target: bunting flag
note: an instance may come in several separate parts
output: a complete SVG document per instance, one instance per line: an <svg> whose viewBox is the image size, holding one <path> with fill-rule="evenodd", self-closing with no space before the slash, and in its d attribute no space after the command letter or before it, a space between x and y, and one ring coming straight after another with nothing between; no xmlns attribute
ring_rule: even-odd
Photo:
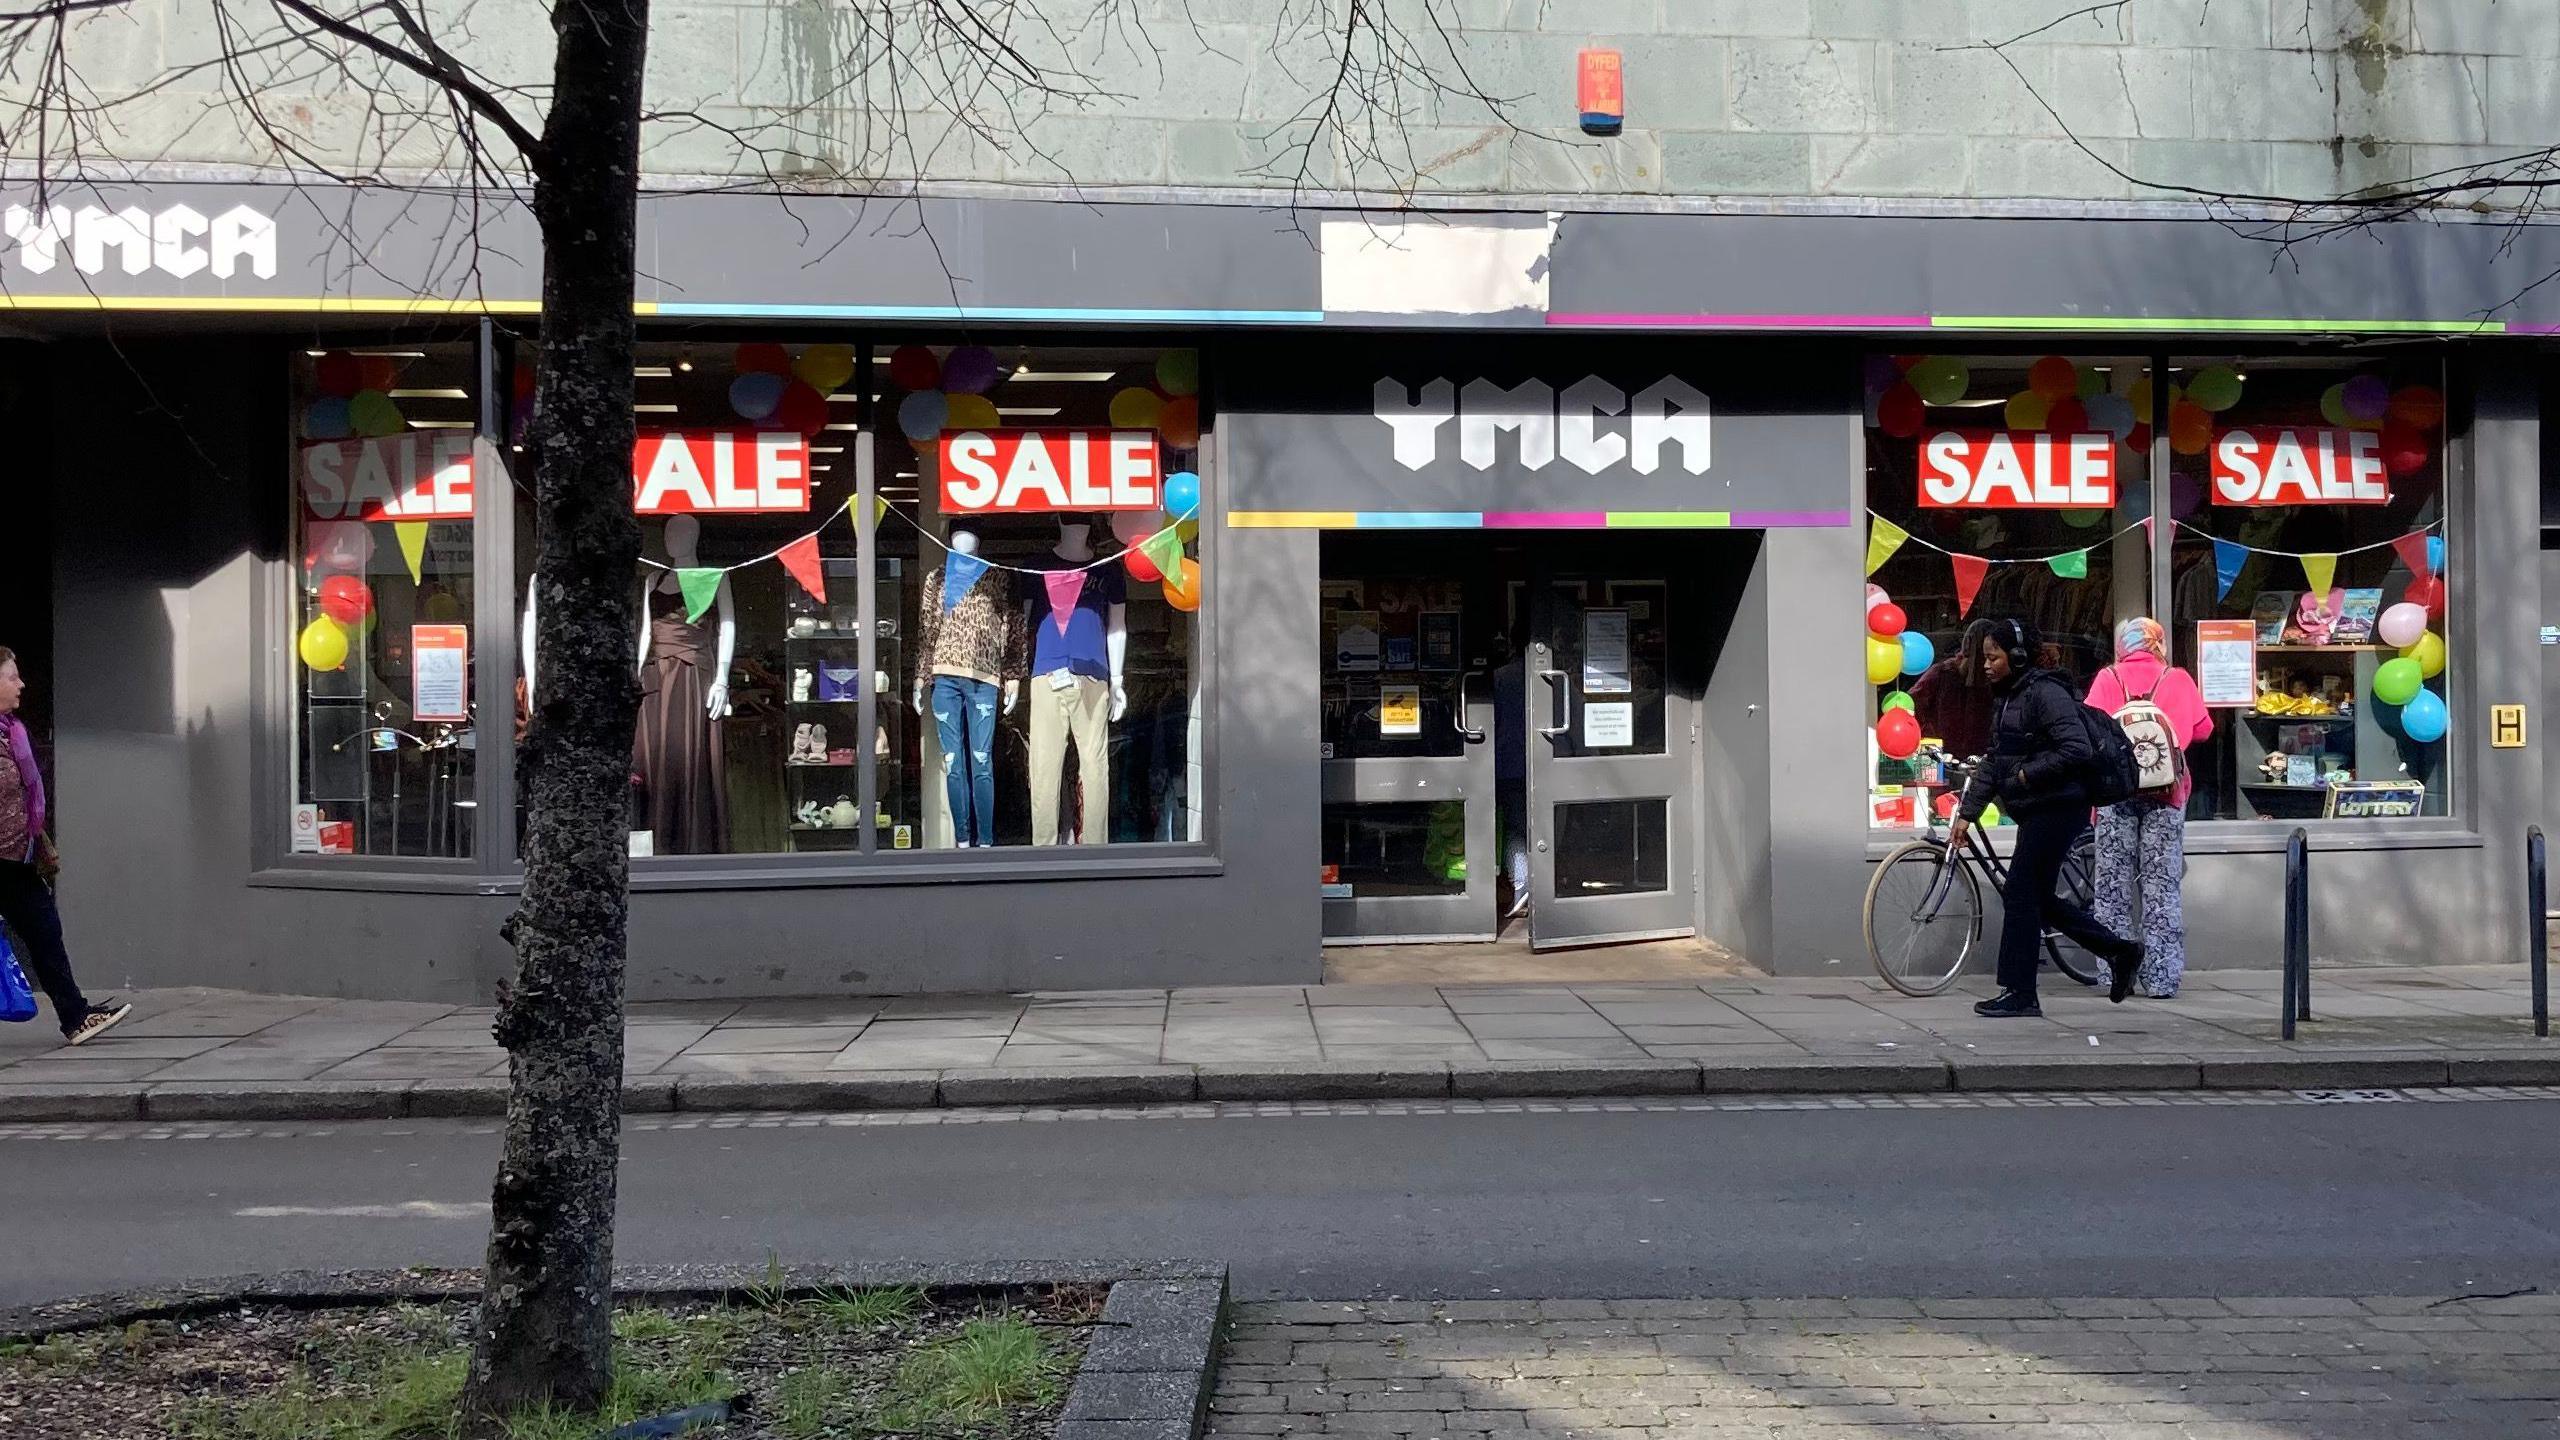
<svg viewBox="0 0 2560 1440"><path fill-rule="evenodd" d="M875 496L875 505L874 528L887 519L892 509L892 503L887 499Z"/></svg>
<svg viewBox="0 0 2560 1440"><path fill-rule="evenodd" d="M428 537L429 523L424 521L399 521L393 526L399 547L414 585L422 582L423 559Z"/></svg>
<svg viewBox="0 0 2560 1440"><path fill-rule="evenodd" d="M1050 604L1052 622L1061 636L1067 633L1085 582L1085 569L1044 572L1042 576Z"/></svg>
<svg viewBox="0 0 2560 1440"><path fill-rule="evenodd" d="M1870 577L1887 562L1909 537L1908 532L1886 519L1877 516L1872 523L1866 556L1865 573Z"/></svg>
<svg viewBox="0 0 2560 1440"><path fill-rule="evenodd" d="M726 571L716 567L683 567L676 570L680 590L686 605L688 623L696 621L714 605Z"/></svg>
<svg viewBox="0 0 2560 1440"><path fill-rule="evenodd" d="M2339 556L2333 553L2304 554L2300 559L2311 594L2325 600L2331 588Z"/></svg>
<svg viewBox="0 0 2560 1440"><path fill-rule="evenodd" d="M1180 574L1183 555L1183 542L1177 528L1169 527L1141 539L1137 548L1166 577L1175 577Z"/></svg>
<svg viewBox="0 0 2560 1440"><path fill-rule="evenodd" d="M2217 585L2216 596L2217 602L2227 597L2239 578L2251 552L2247 547L2235 542L2214 538L2212 542Z"/></svg>
<svg viewBox="0 0 2560 1440"><path fill-rule="evenodd" d="M2088 550L2079 550L2056 555L2049 559L2048 564L2054 576L2067 579L2085 579L2088 574Z"/></svg>
<svg viewBox="0 0 2560 1440"><path fill-rule="evenodd" d="M1949 559L1953 573L1955 597L1959 608L1959 619L1968 615L1988 572L1989 562L1981 557L1951 553Z"/></svg>
<svg viewBox="0 0 2560 1440"><path fill-rule="evenodd" d="M794 541L777 552L777 558L790 576L820 604L827 603L827 592L817 535L813 533Z"/></svg>
<svg viewBox="0 0 2560 1440"><path fill-rule="evenodd" d="M973 554L953 551L946 556L940 590L940 606L945 613L951 613L971 591L988 569L988 562Z"/></svg>
<svg viewBox="0 0 2560 1440"><path fill-rule="evenodd" d="M2426 577L2433 573L2430 542L2432 537L2424 532L2416 532L2398 538L2391 542L2392 548L2413 577Z"/></svg>

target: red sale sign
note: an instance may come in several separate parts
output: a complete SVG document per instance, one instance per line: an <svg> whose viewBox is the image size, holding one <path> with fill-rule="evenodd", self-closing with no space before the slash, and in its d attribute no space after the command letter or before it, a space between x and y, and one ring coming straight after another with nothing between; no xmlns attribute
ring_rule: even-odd
<svg viewBox="0 0 2560 1440"><path fill-rule="evenodd" d="M472 432L449 430L422 430L394 436L308 444L301 450L299 479L307 516L313 520L398 521L469 520L473 512Z"/></svg>
<svg viewBox="0 0 2560 1440"><path fill-rule="evenodd" d="M943 510L952 513L1028 513L1066 511L1143 511L1161 504L1161 465L1157 436L1151 431L1133 430L1048 432L1010 429L947 431L940 437L939 454Z"/></svg>
<svg viewBox="0 0 2560 1440"><path fill-rule="evenodd" d="M2063 434L1991 431L1941 431L1928 436L1921 442L1918 478L1920 508L2055 509L2111 508L2116 504L2118 444L2112 435L2102 432Z"/></svg>
<svg viewBox="0 0 2560 1440"><path fill-rule="evenodd" d="M798 513L810 509L809 443L801 434L786 432L751 433L666 431L640 435L634 456L634 510L640 515Z"/></svg>
<svg viewBox="0 0 2560 1440"><path fill-rule="evenodd" d="M2259 427L2228 430L2217 435L2210 460L2214 504L2253 507L2344 504L2377 505L2390 501L2389 473L2379 432L2315 427Z"/></svg>

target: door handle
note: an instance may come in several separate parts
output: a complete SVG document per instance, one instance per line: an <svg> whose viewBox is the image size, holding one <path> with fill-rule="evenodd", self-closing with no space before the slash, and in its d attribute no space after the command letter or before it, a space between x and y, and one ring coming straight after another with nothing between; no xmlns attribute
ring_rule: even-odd
<svg viewBox="0 0 2560 1440"><path fill-rule="evenodd" d="M1552 694L1562 695L1563 703L1563 719L1560 725L1538 727L1537 734L1551 738L1568 734L1572 730L1573 701L1570 679L1565 672L1555 669L1543 669L1538 672L1548 679Z"/></svg>
<svg viewBox="0 0 2560 1440"><path fill-rule="evenodd" d="M1480 728L1470 728L1465 721L1470 709L1469 687L1475 676L1473 672L1462 672L1458 687L1457 704L1452 717L1453 728L1469 743L1482 743L1486 738L1486 732Z"/></svg>

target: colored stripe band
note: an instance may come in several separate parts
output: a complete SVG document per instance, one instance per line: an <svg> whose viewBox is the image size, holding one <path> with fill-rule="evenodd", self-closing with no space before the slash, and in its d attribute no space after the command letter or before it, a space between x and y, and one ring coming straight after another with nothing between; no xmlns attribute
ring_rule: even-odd
<svg viewBox="0 0 2560 1440"><path fill-rule="evenodd" d="M657 301L655 314L703 318L747 318L877 320L1061 321L1103 323L1198 323L1300 325L1323 323L1326 314L1320 310L1210 309L940 305L768 304Z"/></svg>
<svg viewBox="0 0 2560 1440"><path fill-rule="evenodd" d="M1597 313L1550 313L1547 323L1552 326L1692 329L1703 328L1760 329L1928 329L1932 318L1922 315L1718 314Z"/></svg>
<svg viewBox="0 0 2560 1440"><path fill-rule="evenodd" d="M2266 333L2324 333L2347 332L2410 333L2505 333L2506 322L2357 319L2228 318L2085 317L2063 316L1938 316L1932 322L1934 328L1972 330L2194 331L2232 331Z"/></svg>
<svg viewBox="0 0 2560 1440"><path fill-rule="evenodd" d="M1628 528L1681 529L1845 528L1853 523L1852 511L1745 512L1699 511L1549 512L1355 512L1333 511L1232 511L1226 519L1230 529L1568 529Z"/></svg>
<svg viewBox="0 0 2560 1440"><path fill-rule="evenodd" d="M0 310L114 312L160 311L205 313L534 314L540 311L540 302L422 297L297 297L197 296L171 297L0 294ZM636 307L638 313L651 313L646 307Z"/></svg>

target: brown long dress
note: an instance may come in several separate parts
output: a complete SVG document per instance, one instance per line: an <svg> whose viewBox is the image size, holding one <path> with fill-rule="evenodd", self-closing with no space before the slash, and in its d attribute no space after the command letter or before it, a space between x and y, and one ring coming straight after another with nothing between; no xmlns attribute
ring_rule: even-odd
<svg viewBox="0 0 2560 1440"><path fill-rule="evenodd" d="M640 676L641 697L632 767L642 789L640 814L653 834L653 854L720 853L724 848L725 794L718 761L720 721L707 716L709 689L717 662L716 631L686 619L684 598L651 584L645 598L651 629L650 657Z"/></svg>

